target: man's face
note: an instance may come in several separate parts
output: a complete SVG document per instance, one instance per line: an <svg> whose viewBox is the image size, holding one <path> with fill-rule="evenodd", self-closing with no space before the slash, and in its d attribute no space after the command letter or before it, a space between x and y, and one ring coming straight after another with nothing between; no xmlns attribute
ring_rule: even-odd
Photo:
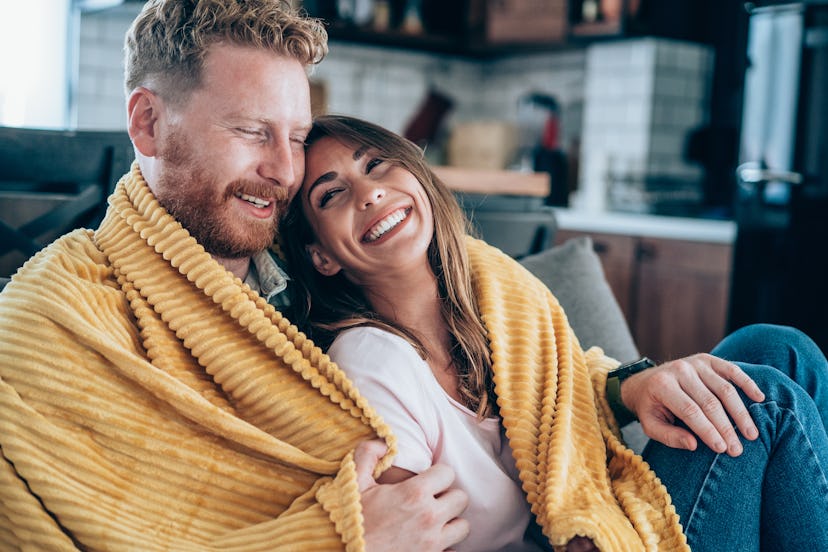
<svg viewBox="0 0 828 552"><path fill-rule="evenodd" d="M268 247L274 239L279 219L301 183L304 172L304 142L311 125L309 89L304 67L295 60L257 49L226 45L215 45L206 56L202 86L193 92L181 106L167 108L167 125L157 157L160 169L153 191L161 204L214 256L227 259L247 257Z"/></svg>

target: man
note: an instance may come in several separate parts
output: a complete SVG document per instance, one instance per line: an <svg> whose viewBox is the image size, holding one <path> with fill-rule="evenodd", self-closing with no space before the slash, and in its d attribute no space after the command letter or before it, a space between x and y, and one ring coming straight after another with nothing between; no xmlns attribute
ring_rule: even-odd
<svg viewBox="0 0 828 552"><path fill-rule="evenodd" d="M351 453L356 443L380 436L394 449L387 428L326 359L259 296L277 298L287 281L266 251L273 240L279 216L304 175L304 138L312 123L305 66L320 60L326 52L325 33L318 23L295 16L276 0L149 1L127 35L127 127L135 147L137 165L118 188L105 221L96 232L74 231L34 258L5 290L0 304L2 460L0 482L0 549L269 549L304 550L388 548L399 541L412 549L441 550L465 537L464 494L448 490L454 474L439 466L408 484L379 488L371 476L377 464L385 464L386 446L373 440Z"/></svg>
<svg viewBox="0 0 828 552"><path fill-rule="evenodd" d="M118 186L105 219L95 232L81 230L68 234L29 261L0 296L0 448L0 549L132 549L443 550L464 539L468 528L460 517L467 498L451 487L453 473L438 465L400 485L378 486L372 477L388 466L396 445L390 431L335 367L274 308L282 305L287 279L268 252L281 213L305 172L303 143L311 123L306 66L319 61L326 52L325 33L316 22L296 16L275 0L150 0L128 33L126 75L128 127L138 162ZM721 448L737 454L738 440L721 406L689 425L709 444L724 437ZM631 377L623 390L646 398L634 411L653 410L651 420L670 417L660 405L679 397L685 412L700 416L679 392L665 399L643 392L652 371ZM737 396L727 405L744 434L752 424ZM727 368L698 367L710 380L720 372L745 387ZM686 437L686 431L664 424L665 440Z"/></svg>

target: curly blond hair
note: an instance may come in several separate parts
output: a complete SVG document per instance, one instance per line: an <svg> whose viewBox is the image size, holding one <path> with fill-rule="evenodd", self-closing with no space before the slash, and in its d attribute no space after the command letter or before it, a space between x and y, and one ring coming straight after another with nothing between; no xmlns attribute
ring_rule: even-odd
<svg viewBox="0 0 828 552"><path fill-rule="evenodd" d="M204 60L212 44L223 43L270 50L281 55L294 58L307 67L320 62L327 53L327 34L321 21L306 16L293 8L285 0L149 0L131 26L125 38L125 86L127 96L138 86L148 86L168 101L175 102L183 99L201 84Z"/></svg>

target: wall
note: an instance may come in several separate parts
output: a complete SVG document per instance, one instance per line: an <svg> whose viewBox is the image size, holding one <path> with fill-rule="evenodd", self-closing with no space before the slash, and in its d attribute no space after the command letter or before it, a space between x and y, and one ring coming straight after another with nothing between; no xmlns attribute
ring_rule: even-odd
<svg viewBox="0 0 828 552"><path fill-rule="evenodd" d="M516 121L518 99L530 89L556 95L566 108L564 112L564 137L580 134L580 128L585 54L582 49L548 54L536 54L498 60L485 61L333 42L328 57L313 71L311 78L326 83L329 111L362 117L401 133L432 87L452 98L454 105L446 123L476 119ZM116 8L83 14L80 28L80 64L77 97L77 127L82 128L117 129L126 127L123 91L123 37L140 6L127 4Z"/></svg>
<svg viewBox="0 0 828 552"><path fill-rule="evenodd" d="M707 46L664 39L641 38L593 45L587 52L582 145L580 192L576 202L582 209L599 212L611 207L633 210L649 210L657 197L676 198L675 203L700 201L702 168L685 159L686 142L691 133L708 122L713 60L713 50Z"/></svg>

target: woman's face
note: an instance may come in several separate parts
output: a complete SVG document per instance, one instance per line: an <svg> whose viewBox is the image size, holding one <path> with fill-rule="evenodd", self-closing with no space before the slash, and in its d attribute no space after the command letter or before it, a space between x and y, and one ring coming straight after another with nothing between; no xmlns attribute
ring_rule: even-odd
<svg viewBox="0 0 828 552"><path fill-rule="evenodd" d="M309 247L314 266L323 274L331 276L342 270L349 279L357 284L371 281L416 266L427 266L427 252L434 232L433 211L423 187L413 174L404 168L379 158L376 151L362 147L347 145L331 137L322 137L307 149L305 178L300 191L303 209L319 241Z"/></svg>

